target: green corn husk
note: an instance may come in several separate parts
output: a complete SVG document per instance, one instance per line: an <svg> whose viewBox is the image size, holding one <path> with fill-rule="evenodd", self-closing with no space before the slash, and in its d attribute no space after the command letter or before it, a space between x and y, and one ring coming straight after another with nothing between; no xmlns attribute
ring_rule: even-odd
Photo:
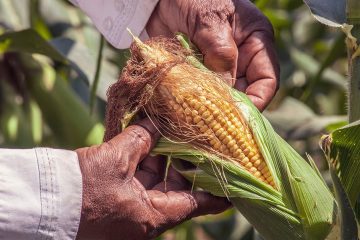
<svg viewBox="0 0 360 240"><path fill-rule="evenodd" d="M242 167L224 156L200 148L190 141L181 141L172 139L167 136L161 139L153 150L153 154L161 154L172 158L174 166L179 172L196 186L208 191L217 196L227 197L258 231L266 239L309 239L318 240L325 239L337 219L337 206L334 197L326 185L311 159L307 162L288 144L275 132L270 124L250 101L246 95L227 86L229 93L251 130L276 184L275 188L259 180ZM149 103L164 73L168 72L176 65L184 62L204 72L205 76L210 73L192 55L175 51L175 56L167 62L167 49L154 49L152 44L145 44L136 38L131 50L133 55L117 86L112 87L109 93L109 103L107 115L107 123L125 126L133 115L141 109L147 112ZM183 168L181 163L178 159L184 160L196 165L194 169ZM106 138L110 138L117 132L111 131L112 126L108 125ZM153 114L147 114L156 124L160 120ZM128 100L128 104L118 105L120 100ZM121 112L110 112L112 108L121 109ZM166 41L160 39L163 45ZM116 114L121 116L114 118Z"/></svg>
<svg viewBox="0 0 360 240"><path fill-rule="evenodd" d="M284 141L273 129L269 123L243 93L233 90L233 96L238 102L238 106L249 120L250 125L258 141L262 153L273 171L273 175L279 185L279 191L259 181L245 170L212 154L201 151L188 144L174 143L165 139L160 140L153 153L170 156L175 159L182 159L192 163L198 168L191 170L182 169L181 164L175 162L178 171L197 186L217 196L228 197L235 207L240 211L265 239L325 239L336 219L337 209L335 199L323 180L317 169L309 164Z"/></svg>

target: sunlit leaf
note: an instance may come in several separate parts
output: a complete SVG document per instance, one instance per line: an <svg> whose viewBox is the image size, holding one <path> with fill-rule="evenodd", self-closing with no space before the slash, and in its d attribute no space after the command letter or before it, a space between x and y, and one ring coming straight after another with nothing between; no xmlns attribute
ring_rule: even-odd
<svg viewBox="0 0 360 240"><path fill-rule="evenodd" d="M301 51L298 49L294 48L290 48L289 52L292 60L297 67L301 69L307 74L312 77L315 77L317 73L318 75L320 68L321 70L321 64L315 59L311 56L306 53ZM329 68L326 68L322 74L322 76L321 80L335 85L336 86L344 90L347 90L347 80L345 76L343 76L337 72Z"/></svg>
<svg viewBox="0 0 360 240"><path fill-rule="evenodd" d="M348 121L340 121L340 122L329 124L326 128L326 129L328 132L332 132L347 125L348 123Z"/></svg>
<svg viewBox="0 0 360 240"><path fill-rule="evenodd" d="M29 105L30 107L29 112L30 110L30 120L32 132L32 136L35 144L37 144L41 143L43 134L43 123L41 110L36 102L32 101L31 101Z"/></svg>
<svg viewBox="0 0 360 240"><path fill-rule="evenodd" d="M0 44L2 53L6 51L11 51L31 53L36 53L44 55L54 60L59 61L65 63L67 62L66 58L51 45L35 31L31 29L24 30L15 32L7 32L1 35L0 36Z"/></svg>
<svg viewBox="0 0 360 240"><path fill-rule="evenodd" d="M344 45L345 40L343 35L342 34L337 37L337 38L333 44L332 48L331 49L328 53L325 58L320 65L318 71L314 77L312 77L301 99L305 101L309 98L311 94L312 94L315 87L321 79L322 76L326 68L344 54L345 50L345 43Z"/></svg>
<svg viewBox="0 0 360 240"><path fill-rule="evenodd" d="M8 147L13 146L25 148L26 147L33 147L35 142L34 136L35 130L32 123L33 118L36 114L31 103L29 104L24 103L22 98L19 96L17 96L15 91L9 83L8 85L8 81L3 81L0 87L4 90L4 93L2 101L4 108L1 108L0 115L0 131L3 138L2 146Z"/></svg>
<svg viewBox="0 0 360 240"><path fill-rule="evenodd" d="M83 80L90 85L92 85L95 78L96 72L97 60L96 56L90 49L85 46L70 39L64 38L59 38L51 41L51 44L67 58L70 62L71 67L75 70L79 78ZM103 69L99 76L99 82L98 86L96 90L97 95L104 100L106 100L106 93L108 88L117 80L118 72L117 68L109 64L104 64Z"/></svg>
<svg viewBox="0 0 360 240"><path fill-rule="evenodd" d="M278 132L283 136L288 139L292 139L296 140L301 139L306 139L317 134L321 133L326 132L327 127L331 124L336 124L340 122L346 121L346 116L320 116L314 113L308 106L296 99L290 97L286 97L283 101L280 106L276 110L270 111L266 111L265 115L269 120Z"/></svg>
<svg viewBox="0 0 360 240"><path fill-rule="evenodd" d="M318 22L312 15L310 11L308 11L305 6L304 9L306 10L295 12L295 19L292 21L293 25L292 29L294 41L295 44L300 46L311 45L315 40L319 40L323 34L325 29L323 25Z"/></svg>
<svg viewBox="0 0 360 240"><path fill-rule="evenodd" d="M291 22L287 11L275 9L273 9L266 8L263 12L269 19L274 27L277 28L289 27L291 24Z"/></svg>
<svg viewBox="0 0 360 240"><path fill-rule="evenodd" d="M315 18L322 23L333 27L340 27L343 25L342 24L346 23L346 0L333 0L329 1L319 0L303 0L310 9Z"/></svg>
<svg viewBox="0 0 360 240"><path fill-rule="evenodd" d="M323 138L322 147L325 153L330 165L332 165L342 184L352 207L355 208L355 205L359 197L360 191L360 147L360 120L337 130L332 133L328 136Z"/></svg>
<svg viewBox="0 0 360 240"><path fill-rule="evenodd" d="M44 119L54 134L59 145L63 147L80 147L102 143L104 129L102 124L97 120L97 116L90 116L86 106L64 80L54 70L44 59L39 57L33 58L26 55L21 55L18 60L26 73L26 79L31 87L30 92L41 109Z"/></svg>
<svg viewBox="0 0 360 240"><path fill-rule="evenodd" d="M0 24L6 28L8 30L20 30L31 27L30 26L29 17L29 13L28 9L29 5L29 0L23 0L19 1L17 0L13 1L9 0L0 0Z"/></svg>
<svg viewBox="0 0 360 240"><path fill-rule="evenodd" d="M98 53L96 64L96 70L93 82L91 87L90 96L90 110L92 113L96 100L96 94L99 84L100 77L103 59L103 51L105 47L105 41L104 37L101 37Z"/></svg>
<svg viewBox="0 0 360 240"><path fill-rule="evenodd" d="M31 0L30 3L30 16L31 28L32 28L38 32L44 39L48 40L51 38L51 34L44 20L40 11L40 0Z"/></svg>
<svg viewBox="0 0 360 240"><path fill-rule="evenodd" d="M330 172L335 192L335 196L339 207L339 213L340 211L337 227L341 228L340 229L340 233L341 239L346 240L358 240L358 229L355 214L345 191L341 182L336 172L335 166L331 163L329 163L330 167Z"/></svg>

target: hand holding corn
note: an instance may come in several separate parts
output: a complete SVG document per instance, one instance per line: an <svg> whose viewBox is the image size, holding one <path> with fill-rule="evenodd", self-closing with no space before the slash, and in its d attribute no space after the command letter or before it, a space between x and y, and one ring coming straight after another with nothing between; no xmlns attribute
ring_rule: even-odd
<svg viewBox="0 0 360 240"><path fill-rule="evenodd" d="M237 89L246 93L256 106L261 110L265 108L274 96L278 86L279 72L278 60L277 60L273 43L273 32L272 27L267 18L249 1L245 0L160 0L149 21L146 29L150 37L160 36L173 37L175 32L181 32L187 35L190 39L199 49L204 56L204 63L210 69L226 76L225 79Z"/></svg>
<svg viewBox="0 0 360 240"><path fill-rule="evenodd" d="M146 153L150 150L147 133L131 134L135 127L131 127L102 146L78 151L83 171L94 171L99 173L96 181L84 181L84 197L82 221L79 232L79 238L86 238L90 236L96 239L105 238L144 239L156 236L165 230L191 217L203 214L220 212L228 207L227 201L201 192L188 192L192 185L170 167L166 189L163 175L165 160L157 157L148 157L143 160L139 153ZM210 69L221 73L228 82L240 90L246 92L259 109L264 109L276 92L279 71L274 51L272 27L264 16L250 2L242 1L164 0L160 0L146 28L151 37L161 35L172 37L175 32L184 32L197 45L204 56L205 63ZM186 112L178 115L179 121L196 126L197 133L204 136L211 135L206 141L207 146L221 154L230 158L245 168L251 174L272 188L276 187L267 165L252 136L251 131L241 120L239 113L229 105L226 114L232 114L231 118L225 120L218 108L226 105L228 99L218 102L212 102L204 96L187 101L187 97L183 98L181 92L177 92L175 86L165 86L159 89L167 104L169 113L174 110ZM113 170L102 175L102 163L110 161L115 165ZM151 124L147 123L147 128L155 132ZM121 170L118 174L114 172L119 164ZM139 170L135 173L135 168L141 160ZM127 154L125 156L118 156L119 151ZM100 158L94 153L100 149ZM126 135L130 141L123 141ZM103 186L117 186L112 188L107 188ZM116 175L110 179L108 175ZM96 223L104 223L99 227ZM103 177L104 182L98 181ZM96 192L101 194L91 194Z"/></svg>
<svg viewBox="0 0 360 240"><path fill-rule="evenodd" d="M191 185L179 174L172 169L169 170L167 183L165 188L164 178L163 159L147 156L157 140L159 135L151 123L145 120L134 126L131 126L110 141L101 145L77 150L81 170L83 177L83 202L81 218L77 239L132 239L137 240L154 238L164 231L190 218L204 214L217 213L226 209L230 205L227 201L204 192L190 192Z"/></svg>

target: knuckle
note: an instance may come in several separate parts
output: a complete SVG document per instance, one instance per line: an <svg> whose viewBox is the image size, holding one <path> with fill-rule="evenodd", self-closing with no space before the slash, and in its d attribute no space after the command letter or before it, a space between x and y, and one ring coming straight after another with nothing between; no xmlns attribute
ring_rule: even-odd
<svg viewBox="0 0 360 240"><path fill-rule="evenodd" d="M196 201L193 196L189 195L190 194L185 194L185 196L188 200L190 204L190 208L189 211L192 212L197 209L198 205Z"/></svg>
<svg viewBox="0 0 360 240"><path fill-rule="evenodd" d="M110 175L114 173L118 176L120 173L120 177L126 177L130 167L129 164L129 157L126 153L128 152L123 149L116 146L111 142L106 142L96 147L92 151L96 152L97 156L95 160L98 163L95 165L99 167L104 166L105 168L105 172Z"/></svg>
<svg viewBox="0 0 360 240"><path fill-rule="evenodd" d="M192 19L195 19L195 26L199 26L212 27L214 23L219 23L228 21L231 17L235 11L235 7L233 2L230 0L221 1L223 0L211 1L206 1L204 0L200 1L193 1L193 5L190 9L195 13L188 16L193 16Z"/></svg>
<svg viewBox="0 0 360 240"><path fill-rule="evenodd" d="M236 64L238 56L237 51L230 47L226 46L217 46L219 47L214 47L212 48L206 52L204 57L205 63L209 68L215 71L220 71L220 72L229 70L233 68Z"/></svg>
<svg viewBox="0 0 360 240"><path fill-rule="evenodd" d="M141 148L145 148L146 150L150 149L151 143L151 137L148 131L142 127L138 126L133 126L128 128L128 134L130 143L132 146L136 146Z"/></svg>
<svg viewBox="0 0 360 240"><path fill-rule="evenodd" d="M127 173L128 173L130 168L129 159L128 160L125 156L126 159L124 159L124 156L118 163L116 167L118 172L120 173L122 177L127 177Z"/></svg>
<svg viewBox="0 0 360 240"><path fill-rule="evenodd" d="M209 49L209 52L213 54L211 55L215 55L225 57L228 59L235 60L237 56L236 54L237 50L236 45L233 45L229 43L230 42L223 40L225 41L218 41L213 43L214 46L213 47Z"/></svg>
<svg viewBox="0 0 360 240"><path fill-rule="evenodd" d="M180 215L178 217L177 221L182 220L182 221L190 219L193 215L196 210L197 210L198 206L198 205L194 197L191 195L187 193L183 192L182 195L184 199L187 203L186 205L187 207L184 212Z"/></svg>

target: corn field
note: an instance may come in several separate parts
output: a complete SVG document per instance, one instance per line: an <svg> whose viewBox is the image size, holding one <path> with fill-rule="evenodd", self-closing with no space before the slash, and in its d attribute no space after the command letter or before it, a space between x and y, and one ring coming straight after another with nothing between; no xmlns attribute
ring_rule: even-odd
<svg viewBox="0 0 360 240"><path fill-rule="evenodd" d="M218 76L210 72L191 54L182 35L177 35L184 52L176 55L186 60L172 68L160 79L145 79L156 83L152 89L155 97L149 98L144 90L135 93L146 98L146 105L128 105L123 106L132 117L141 106L151 119L156 122L164 136L152 152L174 158L173 163L178 171L196 186L219 196L228 197L236 207L218 215L195 218L163 234L157 239L170 240L199 240L312 239L357 239L360 216L360 181L360 128L357 121L360 117L358 80L360 76L360 49L355 38L360 38L360 15L350 15L360 5L349 0L344 6L344 18L325 13L318 1L286 0L253 0L274 25L277 51L281 66L280 89L268 108L261 114L242 93L228 88ZM108 45L84 14L65 0L0 0L0 148L28 148L39 146L72 149L101 143L105 134L106 92L129 67L126 63L136 51L147 62L160 64L176 60L172 51L163 46L175 44L162 39L162 45L152 41L143 43L135 37L134 47L130 50L117 50ZM198 166L196 170L183 169L177 158ZM115 118L125 127L130 121L124 112ZM131 89L125 93L109 92L110 97L131 94ZM137 62L136 68L152 69L151 65L143 67L144 62ZM128 77L138 77L123 74L121 83L125 83Z"/></svg>

